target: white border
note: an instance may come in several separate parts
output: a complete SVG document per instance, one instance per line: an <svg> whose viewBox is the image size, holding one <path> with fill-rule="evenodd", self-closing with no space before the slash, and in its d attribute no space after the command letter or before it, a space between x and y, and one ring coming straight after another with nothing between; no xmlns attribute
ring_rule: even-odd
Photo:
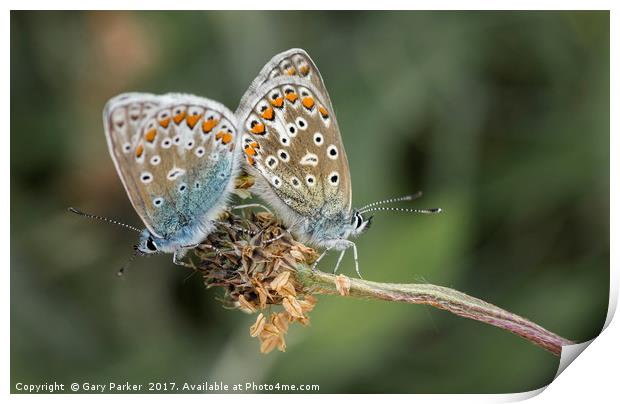
<svg viewBox="0 0 620 404"><path fill-rule="evenodd" d="M613 397L618 397L619 384L617 380L620 351L617 343L620 339L620 328L617 321L611 322L618 301L618 253L612 248L610 264L611 268L610 307L606 323L607 327L600 336L593 341L586 351L549 386L532 392L502 395L390 395L385 398L395 402L419 403L434 402L509 402L522 400L534 396L533 402L608 402ZM560 2L527 0L516 2L478 1L444 1L439 4L431 2L425 3L384 0L380 2L356 2L355 5L363 9L395 9L414 6L420 10L482 9L515 10L611 10L611 72L619 72L618 55L618 8L613 1L564 1ZM84 9L85 4L94 9L168 9L175 5L181 10L201 9L206 6L216 9L231 9L232 2L208 3L197 0L186 1L181 4L154 0L148 1L117 0L84 2L80 1L58 1L52 2L40 0L24 2L9 1L9 9L48 9L52 6L67 9ZM618 203L618 188L611 185L619 184L618 165L613 158L618 156L618 126L616 114L611 113L611 120L610 159L611 165L610 202L611 211L610 232L612 247L618 246L618 231L619 219L613 208ZM172 397L161 395L114 395L113 400L130 401L168 402L172 399L203 403L207 400L216 400L223 403L236 402L240 398L233 395L204 396L200 395L176 395ZM302 9L345 9L349 3L343 1L325 0L285 3L281 1L264 0L259 4L262 9L276 10L286 5ZM5 135L10 133L9 111L10 105L10 64L6 62L2 64L3 78L2 121ZM38 401L61 402L83 402L85 397L80 395L10 395L9 400L24 402ZM256 395L252 397L241 398L260 402L284 402L292 399L303 403L323 399L312 395L296 395L292 398L285 395ZM10 324L10 308L9 255L5 254L3 291L4 305L2 324ZM2 376L6 384L4 390L6 395L10 389L10 334L5 326L2 336L4 350ZM1 161L2 167L2 185L7 195L10 182L10 148L5 148ZM10 15L7 9L3 16L2 55L10 55ZM612 74L611 81L611 112L618 112L618 82ZM10 223L9 197L1 198L0 220L4 223ZM107 402L112 397L105 395L88 395L88 401ZM242 1L237 3L240 9L256 9L257 2ZM8 228L1 235L5 251L10 244L10 232ZM377 400L377 396L357 396L351 399L358 401ZM335 396L339 400L348 398L343 396Z"/></svg>

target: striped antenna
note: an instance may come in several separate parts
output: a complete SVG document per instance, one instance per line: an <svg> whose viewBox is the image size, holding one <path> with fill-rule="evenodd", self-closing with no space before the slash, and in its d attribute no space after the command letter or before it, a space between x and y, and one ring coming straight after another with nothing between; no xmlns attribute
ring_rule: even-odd
<svg viewBox="0 0 620 404"><path fill-rule="evenodd" d="M142 230L127 224L111 219L104 217L86 213L70 206L67 210L78 215L85 217L102 221L120 226L137 232L142 234Z"/></svg>
<svg viewBox="0 0 620 404"><path fill-rule="evenodd" d="M374 202L370 204L364 206L359 209L360 212L364 211L367 209L375 206L384 204L400 202L405 201L411 201L420 198L422 195L422 191L419 191L411 195L408 195L400 197L392 198L380 201Z"/></svg>
<svg viewBox="0 0 620 404"><path fill-rule="evenodd" d="M394 211L411 213L430 214L434 214L442 212L441 208L421 209L402 208L392 207L375 207L371 208L358 212L362 213L378 211Z"/></svg>

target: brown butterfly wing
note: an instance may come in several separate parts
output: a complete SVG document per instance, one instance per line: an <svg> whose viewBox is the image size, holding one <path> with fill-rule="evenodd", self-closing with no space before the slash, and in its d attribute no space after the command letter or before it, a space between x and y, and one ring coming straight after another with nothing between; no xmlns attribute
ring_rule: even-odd
<svg viewBox="0 0 620 404"><path fill-rule="evenodd" d="M330 216L351 210L351 184L348 164L339 130L327 92L323 86L317 70L317 75L312 75L322 86L316 88L310 79L294 75L278 75L245 95L236 114L243 139L243 144L247 166L260 179L259 187L264 190L268 199L273 199L305 217ZM311 70L315 64L309 64ZM269 198L270 194L277 198Z"/></svg>

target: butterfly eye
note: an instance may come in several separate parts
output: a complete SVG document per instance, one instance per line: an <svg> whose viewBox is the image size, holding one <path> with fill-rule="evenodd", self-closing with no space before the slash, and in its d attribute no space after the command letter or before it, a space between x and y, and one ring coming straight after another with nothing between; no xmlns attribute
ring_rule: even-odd
<svg viewBox="0 0 620 404"><path fill-rule="evenodd" d="M148 250L154 252L158 250L158 249L155 243L151 237L149 237L146 242L146 246Z"/></svg>
<svg viewBox="0 0 620 404"><path fill-rule="evenodd" d="M355 229L359 229L362 224L363 224L363 220L362 216L358 213L356 212L353 216L351 222L352 225L354 225Z"/></svg>

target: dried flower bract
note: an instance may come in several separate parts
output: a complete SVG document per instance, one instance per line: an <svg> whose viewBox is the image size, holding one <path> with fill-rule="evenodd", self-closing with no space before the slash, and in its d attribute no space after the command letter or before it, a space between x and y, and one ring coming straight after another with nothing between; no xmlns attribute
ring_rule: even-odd
<svg viewBox="0 0 620 404"><path fill-rule="evenodd" d="M226 212L221 218L222 223L194 252L200 262L195 267L201 273L208 288L216 286L223 287L226 293L225 300L229 306L237 308L247 313L253 313L277 305L282 305L283 311L272 311L267 319L263 313L259 313L255 322L250 328L250 336L260 339L260 352L267 353L277 349L283 352L286 348L285 336L291 323L296 322L307 325L309 321L308 313L313 309L316 303L316 298L302 291L301 287L292 275L296 265L312 263L318 256L314 250L295 241L288 232L282 228L271 213L245 210L237 215L233 212Z"/></svg>

